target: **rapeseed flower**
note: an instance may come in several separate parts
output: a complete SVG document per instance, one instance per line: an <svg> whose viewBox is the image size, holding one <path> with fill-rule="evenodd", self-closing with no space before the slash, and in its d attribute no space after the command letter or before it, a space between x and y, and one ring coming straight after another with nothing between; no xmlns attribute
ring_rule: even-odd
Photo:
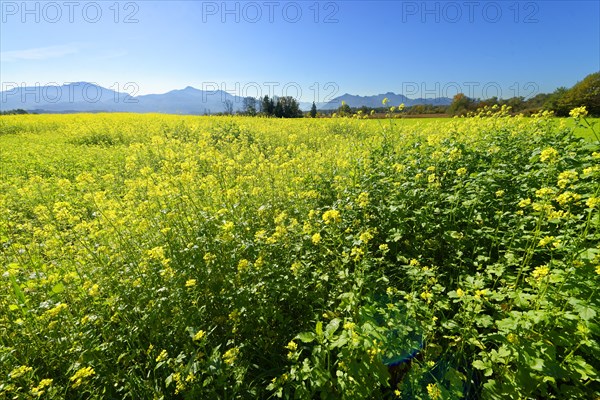
<svg viewBox="0 0 600 400"><path fill-rule="evenodd" d="M555 241L555 237L553 236L545 236L544 238L540 239L540 241L538 243L538 247L543 247Z"/></svg>
<svg viewBox="0 0 600 400"><path fill-rule="evenodd" d="M72 388L76 388L82 385L86 379L96 374L93 368L89 367L83 367L78 370L74 375L70 377L70 381L72 382Z"/></svg>
<svg viewBox="0 0 600 400"><path fill-rule="evenodd" d="M600 205L600 197L590 197L586 202L587 207L591 208L595 208L599 206L597 205Z"/></svg>
<svg viewBox="0 0 600 400"><path fill-rule="evenodd" d="M531 204L531 199L529 198L525 198L527 199L523 199L518 203L518 207L523 208Z"/></svg>
<svg viewBox="0 0 600 400"><path fill-rule="evenodd" d="M438 388L437 383L431 383L427 385L426 389L429 396L431 400L436 400L441 398L441 391L439 387Z"/></svg>
<svg viewBox="0 0 600 400"><path fill-rule="evenodd" d="M162 362L168 359L168 351L163 349L160 354L156 357L155 361L158 363Z"/></svg>
<svg viewBox="0 0 600 400"><path fill-rule="evenodd" d="M580 106L582 107L577 107L571 110L570 109L569 115L574 118L586 117L588 114L588 112L585 106Z"/></svg>
<svg viewBox="0 0 600 400"><path fill-rule="evenodd" d="M539 280L545 277L549 274L550 269L547 265L543 265L543 266L536 267L532 273L533 278L537 280Z"/></svg>
<svg viewBox="0 0 600 400"><path fill-rule="evenodd" d="M311 238L312 243L316 245L316 244L320 243L322 238L320 234L321 233L315 233Z"/></svg>
<svg viewBox="0 0 600 400"><path fill-rule="evenodd" d="M557 184L559 188L564 188L569 184L574 182L578 180L578 174L576 171L572 170L567 170L569 171L564 171L559 174Z"/></svg>
<svg viewBox="0 0 600 400"><path fill-rule="evenodd" d="M21 366L14 368L9 374L9 375L11 379L15 379L19 378L29 372L33 371L33 368L25 365L21 365Z"/></svg>
<svg viewBox="0 0 600 400"><path fill-rule="evenodd" d="M366 192L361 192L358 197L358 200L357 200L359 207L364 208L368 206L369 202L369 194Z"/></svg>
<svg viewBox="0 0 600 400"><path fill-rule="evenodd" d="M31 389L31 395L35 397L40 397L45 393L45 389L53 384L53 379L42 379L37 386Z"/></svg>
<svg viewBox="0 0 600 400"><path fill-rule="evenodd" d="M322 216L323 221L327 224L336 223L341 221L340 211L333 209L331 210L325 211Z"/></svg>
<svg viewBox="0 0 600 400"><path fill-rule="evenodd" d="M543 150L542 151L540 156L540 160L543 162L551 163L555 162L558 158L559 154L558 151L551 147L550 147Z"/></svg>
<svg viewBox="0 0 600 400"><path fill-rule="evenodd" d="M234 364L237 359L239 353L239 349L235 347L226 351L223 355L223 362L228 365L231 366Z"/></svg>
<svg viewBox="0 0 600 400"><path fill-rule="evenodd" d="M188 279L185 283L185 287L189 288L193 287L197 284L197 280L195 279Z"/></svg>
<svg viewBox="0 0 600 400"><path fill-rule="evenodd" d="M198 341L202 340L205 337L206 333L204 330L200 330L194 335L193 340L194 341Z"/></svg>

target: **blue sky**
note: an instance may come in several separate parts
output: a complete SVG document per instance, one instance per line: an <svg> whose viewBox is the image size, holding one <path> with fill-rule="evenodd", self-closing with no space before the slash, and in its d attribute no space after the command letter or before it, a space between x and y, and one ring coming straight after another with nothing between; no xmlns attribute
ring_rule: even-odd
<svg viewBox="0 0 600 400"><path fill-rule="evenodd" d="M0 5L0 81L5 89L10 85L61 84L78 81L92 82L132 94L160 93L189 86L209 90L221 88L238 95L291 95L305 101L324 101L344 93L368 95L392 91L412 98L450 96L459 91L478 98L523 96L552 91L560 86L571 86L588 74L600 70L600 2L596 1L308 1L82 1L26 2L1 0Z"/></svg>

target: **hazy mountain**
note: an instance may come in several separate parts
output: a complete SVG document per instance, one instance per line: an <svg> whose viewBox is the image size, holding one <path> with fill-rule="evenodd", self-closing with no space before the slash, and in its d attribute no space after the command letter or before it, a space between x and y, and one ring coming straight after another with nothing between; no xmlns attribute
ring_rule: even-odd
<svg viewBox="0 0 600 400"><path fill-rule="evenodd" d="M225 111L224 102L227 100L232 102L234 111L238 111L242 109L242 98L223 91L203 91L189 86L180 90L175 90L162 94L158 94L142 95L135 98L137 102L129 105L129 111L140 112L157 112L179 114L205 114L216 113Z"/></svg>
<svg viewBox="0 0 600 400"><path fill-rule="evenodd" d="M341 96L335 98L321 106L320 109L336 109L341 106L342 102L343 101L351 107L360 107L365 106L369 108L383 107L382 102L386 97L389 101L388 106L398 106L403 103L408 107L419 104L444 105L451 105L452 99L443 97L439 98L435 98L423 99L424 98L411 99L401 94L396 94L392 92L369 96L364 96L352 95L347 93Z"/></svg>
<svg viewBox="0 0 600 400"><path fill-rule="evenodd" d="M80 112L107 111L119 111L122 104L132 99L129 95L121 93L93 84L85 82L75 82L59 86L47 86L17 87L11 88L6 84L2 86L8 89L0 93L0 110L4 111L12 109L43 110L53 112L76 111Z"/></svg>
<svg viewBox="0 0 600 400"><path fill-rule="evenodd" d="M177 114L211 114L225 111L225 101L232 101L234 111L240 111L243 106L243 98L223 91L202 91L189 86L183 89L173 90L163 94L154 94L133 96L86 82L78 82L57 86L10 87L6 84L2 85L6 90L0 93L0 111L19 109L40 112L153 112ZM381 107L383 99L387 97L392 105L398 105L403 103L407 106L418 104L449 105L452 100L448 98L430 99L410 99L403 95L389 92L372 96L362 96L347 94L338 97L326 103L317 103L318 109L337 109L344 100L350 107L358 107L365 106L371 108ZM313 103L301 102L300 107L303 111L308 111Z"/></svg>
<svg viewBox="0 0 600 400"><path fill-rule="evenodd" d="M225 100L232 101L235 112L242 108L242 98L222 91L202 91L189 86L180 90L175 90L162 94L141 95L134 97L105 88L91 83L78 82L59 86L40 86L8 88L0 94L0 111L20 109L50 112L155 112L179 114L199 114L223 112L225 108L224 104Z"/></svg>

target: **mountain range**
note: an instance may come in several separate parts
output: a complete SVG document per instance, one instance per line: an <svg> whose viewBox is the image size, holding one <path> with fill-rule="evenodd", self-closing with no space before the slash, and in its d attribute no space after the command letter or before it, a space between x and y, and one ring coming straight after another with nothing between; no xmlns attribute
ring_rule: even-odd
<svg viewBox="0 0 600 400"><path fill-rule="evenodd" d="M134 96L86 82L76 82L58 86L35 86L31 87L3 84L4 91L0 92L0 111L19 109L35 112L62 113L87 112L135 112L142 113L153 112L173 114L192 114L196 115L216 113L225 111L225 101L231 102L234 111L240 111L243 107L243 98L221 90L211 91L203 91L189 86L183 89L173 90L163 94L153 94ZM404 103L407 107L418 104L449 105L452 100L448 98L420 99L411 99L401 94L389 93L367 96L345 94L326 102L316 104L318 109L327 110L337 109L343 101L351 107L360 107L365 106L369 108L381 107L383 98L388 98L390 106ZM305 111L309 110L312 103L300 102L300 108Z"/></svg>

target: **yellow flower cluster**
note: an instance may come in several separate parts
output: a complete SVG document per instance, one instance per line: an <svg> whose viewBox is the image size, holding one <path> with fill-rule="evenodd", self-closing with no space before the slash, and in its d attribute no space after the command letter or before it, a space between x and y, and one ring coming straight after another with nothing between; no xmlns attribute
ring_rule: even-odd
<svg viewBox="0 0 600 400"><path fill-rule="evenodd" d="M237 347L233 347L225 352L223 355L223 362L228 365L231 366L234 364L237 359L239 353L239 349Z"/></svg>
<svg viewBox="0 0 600 400"><path fill-rule="evenodd" d="M545 265L543 266L536 267L532 273L533 278L537 280L539 280L549 275L550 270L548 266Z"/></svg>
<svg viewBox="0 0 600 400"><path fill-rule="evenodd" d="M326 211L322 214L322 218L325 223L326 224L337 223L341 221L341 216L339 211L334 209Z"/></svg>
<svg viewBox="0 0 600 400"><path fill-rule="evenodd" d="M43 313L50 318L53 318L60 314L62 310L64 310L68 308L67 304L63 303L61 303Z"/></svg>
<svg viewBox="0 0 600 400"><path fill-rule="evenodd" d="M538 242L538 246L541 247L545 246L555 241L555 237L553 236L545 236Z"/></svg>
<svg viewBox="0 0 600 400"><path fill-rule="evenodd" d="M588 114L588 112L585 106L580 106L582 107L577 107L571 110L570 109L569 115L574 118L586 117Z"/></svg>
<svg viewBox="0 0 600 400"><path fill-rule="evenodd" d="M42 379L37 386L31 389L31 395L35 397L41 397L45 392L48 387L52 386L53 382L53 379Z"/></svg>
<svg viewBox="0 0 600 400"><path fill-rule="evenodd" d="M522 200L518 203L518 207L522 208L526 207L531 204L531 199L529 198L527 198Z"/></svg>
<svg viewBox="0 0 600 400"><path fill-rule="evenodd" d="M548 163L552 163L556 161L557 161L559 155L558 151L551 147L550 147L543 150L542 151L540 155L540 160L543 162Z"/></svg>
<svg viewBox="0 0 600 400"><path fill-rule="evenodd" d="M194 341L200 341L205 337L206 333L204 330L200 330L194 335L193 340Z"/></svg>
<svg viewBox="0 0 600 400"><path fill-rule="evenodd" d="M93 368L89 367L83 367L76 371L76 373L72 376L70 378L71 383L73 388L76 388L82 385L89 378L94 375L95 375L95 371Z"/></svg>
<svg viewBox="0 0 600 400"><path fill-rule="evenodd" d="M168 359L168 351L163 349L160 354L156 357L155 361L158 363L162 362Z"/></svg>
<svg viewBox="0 0 600 400"><path fill-rule="evenodd" d="M582 197L578 194L570 191L564 191L566 192L562 193L556 197L556 201L562 206L564 207L568 205L569 204L576 202Z"/></svg>
<svg viewBox="0 0 600 400"><path fill-rule="evenodd" d="M358 197L357 202L359 206L359 207L364 208L368 206L369 204L369 194L366 192L361 192Z"/></svg>
<svg viewBox="0 0 600 400"><path fill-rule="evenodd" d="M195 279L188 279L185 283L185 287L190 288L196 286L197 282L197 280Z"/></svg>
<svg viewBox="0 0 600 400"><path fill-rule="evenodd" d="M595 196L588 198L588 200L586 202L587 207L592 208L597 208L600 204L600 197L594 197Z"/></svg>
<svg viewBox="0 0 600 400"><path fill-rule="evenodd" d="M21 365L21 366L14 368L9 374L10 378L13 379L17 379L21 377L27 373L33 371L33 368L25 365Z"/></svg>
<svg viewBox="0 0 600 400"><path fill-rule="evenodd" d="M441 398L442 394L440 389L437 384L438 383L431 383L427 385L426 389L430 399L432 400L436 400Z"/></svg>
<svg viewBox="0 0 600 400"><path fill-rule="evenodd" d="M554 194L554 189L553 189L549 187L545 187L538 189L535 193L537 198L545 198Z"/></svg>
<svg viewBox="0 0 600 400"><path fill-rule="evenodd" d="M564 171L559 174L557 184L559 188L565 188L568 184L572 184L574 182L578 180L578 174L576 171L572 170L567 170L569 171Z"/></svg>
<svg viewBox="0 0 600 400"><path fill-rule="evenodd" d="M312 243L315 244L315 245L320 243L322 239L320 233L315 233L311 238Z"/></svg>

